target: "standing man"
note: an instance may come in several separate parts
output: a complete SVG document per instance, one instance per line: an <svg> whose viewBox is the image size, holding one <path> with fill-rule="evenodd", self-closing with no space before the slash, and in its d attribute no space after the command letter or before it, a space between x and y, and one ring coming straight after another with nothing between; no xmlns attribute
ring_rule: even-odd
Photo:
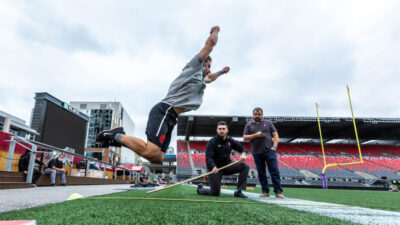
<svg viewBox="0 0 400 225"><path fill-rule="evenodd" d="M262 193L260 197L270 197L269 191L270 192L267 178L266 173L266 162L267 164L269 173L270 173L275 193L277 198L284 198L283 191L281 186L281 182L279 170L278 165L278 161L276 153L279 139L277 130L271 121L267 120L263 120L263 110L258 107L253 109L253 121L247 124L246 124L243 135L244 140L250 141L252 150L253 157L257 168L259 180L262 187Z"/></svg>
<svg viewBox="0 0 400 225"><path fill-rule="evenodd" d="M208 171L212 171L214 174L209 175L210 189L203 188L202 184L198 185L197 193L200 195L204 195L219 196L221 187L221 180L223 175L231 175L239 172L239 178L237 186L237 189L234 194L234 197L247 198L242 192L242 190L245 190L247 185L247 178L249 170L249 166L246 164L244 162L247 157L247 152L246 148L237 141L227 135L229 130L226 122L222 121L217 124L217 135L210 140L207 145L206 150L206 162ZM240 162L239 164L236 164L219 171L220 167L227 165L231 163L230 156L232 149L241 153Z"/></svg>
<svg viewBox="0 0 400 225"><path fill-rule="evenodd" d="M61 177L61 184L62 186L66 186L66 172L64 168L64 164L62 160L64 158L63 154L60 154L58 157L53 159L48 163L48 167L45 169L44 173L46 174L50 174L51 182L51 186L56 186L55 182L56 176L58 173Z"/></svg>
<svg viewBox="0 0 400 225"><path fill-rule="evenodd" d="M126 135L122 127L116 128L99 133L96 141L102 143L103 147L124 145L139 155L147 159L152 163L162 163L166 151L169 145L172 131L177 122L178 115L185 112L198 109L201 105L206 84L214 81L223 74L229 72L230 68L226 67L219 71L212 73L210 71L212 59L209 55L217 43L220 28L217 25L211 28L210 34L202 50L191 59L183 69L179 76L174 80L170 86L166 97L152 108L149 115L146 131L147 139L147 143L139 138Z"/></svg>

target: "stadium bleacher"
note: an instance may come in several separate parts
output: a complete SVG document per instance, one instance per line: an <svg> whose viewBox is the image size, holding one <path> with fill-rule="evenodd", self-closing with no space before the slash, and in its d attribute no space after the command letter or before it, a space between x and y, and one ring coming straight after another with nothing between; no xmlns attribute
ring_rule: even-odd
<svg viewBox="0 0 400 225"><path fill-rule="evenodd" d="M294 146L295 145L290 145L283 144L279 145L279 154L285 155L298 154L305 154L305 152L300 150L300 149Z"/></svg>
<svg viewBox="0 0 400 225"><path fill-rule="evenodd" d="M321 159L314 156L306 155L298 156L288 155L284 155L279 157L281 161L283 161L292 167L301 170L308 170L312 172L317 175L320 175L324 166L322 161ZM353 173L352 172L340 167L332 167L334 168L329 168L325 173L327 178L341 178L358 179L362 179L362 177Z"/></svg>
<svg viewBox="0 0 400 225"><path fill-rule="evenodd" d="M400 156L400 147L381 145L363 145L362 148L363 154L374 156L382 156L383 154L384 153L395 156Z"/></svg>
<svg viewBox="0 0 400 225"><path fill-rule="evenodd" d="M287 177L302 178L306 177L301 173L297 170L291 167L287 164L281 161L277 163L279 164L278 165L281 177ZM254 160L253 155L249 155L245 162L251 167L249 168L256 170L256 166ZM267 168L267 176L270 177L268 170ZM238 161L239 157L240 156L235 156Z"/></svg>
<svg viewBox="0 0 400 225"><path fill-rule="evenodd" d="M400 180L400 160L396 157L390 157L386 155L397 156L400 151L398 147L388 146L365 145L361 147L364 160L363 164L350 165L346 166L328 168L325 173L328 178L343 180L361 180L365 178L355 173L358 171L380 178L383 176L393 180ZM280 143L278 152L279 166L281 177L303 178L307 177L299 170L306 170L318 176L320 175L324 166L322 156L321 146L312 144L284 144ZM333 144L324 146L327 163L343 163L359 161L358 154L358 149L356 145L346 145ZM198 154L191 154L195 169L206 169L205 152L207 141L189 141L190 149L198 151ZM189 173L191 167L188 152L188 144L184 141L178 141L178 171ZM253 156L249 155L245 162L255 171L256 169ZM250 152L251 147L247 141L243 143ZM232 155L237 159L240 157L237 155Z"/></svg>
<svg viewBox="0 0 400 225"><path fill-rule="evenodd" d="M379 157L378 157L370 157L365 159L368 160L372 161L372 162L386 167L391 169L391 171L389 172L395 173L400 171L400 159L398 158Z"/></svg>
<svg viewBox="0 0 400 225"><path fill-rule="evenodd" d="M178 175L189 176L187 175L192 175L193 172L190 165L190 161L188 151L188 147L186 142L184 141L178 141L177 144L177 166L176 170Z"/></svg>
<svg viewBox="0 0 400 225"><path fill-rule="evenodd" d="M374 159L376 157L364 157L363 164L348 165L344 168L354 171L361 171L375 176L379 178L380 177L385 176L390 179L400 179L400 176L396 174L393 168L380 165L380 164L375 163L370 159ZM341 156L327 156L327 161L331 163L347 163L352 162L359 161L357 158Z"/></svg>
<svg viewBox="0 0 400 225"><path fill-rule="evenodd" d="M206 169L206 161L205 154L203 153L199 153L201 154L192 154L192 156L195 168L199 168Z"/></svg>

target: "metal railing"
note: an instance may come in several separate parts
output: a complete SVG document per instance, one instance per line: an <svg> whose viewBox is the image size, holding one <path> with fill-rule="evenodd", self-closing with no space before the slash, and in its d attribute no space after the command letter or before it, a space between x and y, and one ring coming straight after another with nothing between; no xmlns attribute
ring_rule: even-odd
<svg viewBox="0 0 400 225"><path fill-rule="evenodd" d="M191 170L193 176L196 176L196 171L194 166L194 162L193 160L189 141L186 141L187 146L188 150L188 154L190 162Z"/></svg>
<svg viewBox="0 0 400 225"><path fill-rule="evenodd" d="M13 136L6 142L10 142L8 154L6 164L5 171L11 171L12 163L15 149L16 145L19 145L27 150L31 151L29 162L28 171L26 181L28 183L32 183L32 178L34 170L34 166L36 157L36 154L44 153L48 153L48 151L55 152L57 156L61 154L67 156L71 156L81 158L86 161L85 172L85 177L88 177L91 163L95 162L103 165L103 178L106 178L106 170L107 166L113 168L114 172L113 179L117 179L117 168L121 169L123 173L123 181L126 177L126 171L129 171L129 181L131 182L133 178L138 172L126 169L115 164L106 163L99 160L96 160L89 157L72 152L68 148L62 149L36 141L29 141L24 138L17 136ZM70 165L70 176L73 168L73 161ZM46 149L46 151L38 151L38 147L41 148ZM31 147L25 146L30 145Z"/></svg>

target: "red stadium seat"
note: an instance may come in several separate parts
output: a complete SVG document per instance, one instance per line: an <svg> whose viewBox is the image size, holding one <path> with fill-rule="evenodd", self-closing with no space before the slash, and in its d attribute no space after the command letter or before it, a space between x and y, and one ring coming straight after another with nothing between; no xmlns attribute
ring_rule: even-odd
<svg viewBox="0 0 400 225"><path fill-rule="evenodd" d="M349 174L349 171L360 171L372 174L378 176L383 173L387 173L396 174L400 169L400 159L395 156L400 156L400 147L377 145L363 145L361 148L364 160L363 164L350 165L341 167L334 167L327 169L338 173ZM321 145L316 144L279 144L278 152L279 166L280 170L309 170L319 174L324 166L323 162ZM327 164L332 163L342 163L355 162L359 161L358 150L356 145L330 144L324 146ZM205 152L208 141L191 141L189 144L191 149L194 149L201 153L195 154L191 154L195 168L206 168ZM188 150L186 141L178 141L178 167L190 168L190 162L188 154ZM246 162L252 169L256 169L253 156L250 154L246 160ZM241 142L250 152L251 148L250 143L246 142ZM234 158L239 159L239 154Z"/></svg>

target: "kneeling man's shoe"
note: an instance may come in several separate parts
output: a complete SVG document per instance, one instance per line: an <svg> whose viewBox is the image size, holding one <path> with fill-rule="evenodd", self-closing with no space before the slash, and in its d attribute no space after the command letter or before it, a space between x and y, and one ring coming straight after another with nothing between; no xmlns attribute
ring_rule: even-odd
<svg viewBox="0 0 400 225"><path fill-rule="evenodd" d="M234 197L245 198L249 198L247 196L242 193L242 192L237 190L237 191L234 192Z"/></svg>
<svg viewBox="0 0 400 225"><path fill-rule="evenodd" d="M200 190L204 187L203 186L202 184L198 184L197 190L197 194L200 194Z"/></svg>

